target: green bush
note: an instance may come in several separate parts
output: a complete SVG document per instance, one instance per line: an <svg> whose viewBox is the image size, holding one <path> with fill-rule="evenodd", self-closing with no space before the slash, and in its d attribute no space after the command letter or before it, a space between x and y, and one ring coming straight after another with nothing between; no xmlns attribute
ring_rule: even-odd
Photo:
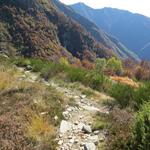
<svg viewBox="0 0 150 150"><path fill-rule="evenodd" d="M80 82L85 83L85 79L87 72L85 69L70 67L69 67L65 69L65 73L66 72L68 77L71 82L78 82L76 81Z"/></svg>
<svg viewBox="0 0 150 150"><path fill-rule="evenodd" d="M142 109L136 114L135 121L133 129L133 149L138 150L149 150L150 148L150 102L147 102L147 103L143 105Z"/></svg>
<svg viewBox="0 0 150 150"><path fill-rule="evenodd" d="M72 82L81 82L83 84L92 88L100 91L101 90L105 90L106 85L109 85L106 83L109 83L107 77L102 74L100 74L96 72L93 70L90 71L82 68L78 68L70 67L66 69L65 70L66 75L67 73L68 79Z"/></svg>
<svg viewBox="0 0 150 150"><path fill-rule="evenodd" d="M23 58L22 57L20 58L15 59L14 58L13 63L20 67L24 67L28 65L31 65L31 63L29 59Z"/></svg>
<svg viewBox="0 0 150 150"><path fill-rule="evenodd" d="M114 57L110 58L107 62L107 67L106 65L107 69L113 70L115 73L120 74L121 74L123 70L122 63L122 62Z"/></svg>
<svg viewBox="0 0 150 150"><path fill-rule="evenodd" d="M104 75L96 72L95 71L91 71L91 72L87 74L86 79L87 82L88 80L89 84L90 87L99 91L103 90L104 91L108 90L107 89L107 86L110 82L108 78Z"/></svg>
<svg viewBox="0 0 150 150"><path fill-rule="evenodd" d="M143 85L142 85L137 89L135 90L133 100L135 110L141 109L140 108L144 103L149 101L150 99L150 82L144 82Z"/></svg>
<svg viewBox="0 0 150 150"><path fill-rule="evenodd" d="M119 84L121 83L113 84L109 90L110 97L111 95L119 105L121 109L122 108L130 107L137 111L138 110L139 110L144 103L148 101L149 101L150 97L150 82L147 82L143 83L139 88L135 89L134 88L127 85Z"/></svg>
<svg viewBox="0 0 150 150"><path fill-rule="evenodd" d="M109 91L110 97L111 95L114 99L115 97L116 102L118 103L121 108L125 108L127 107L132 103L134 94L134 89L131 87L127 85L122 85L124 84L116 83L118 84L113 84Z"/></svg>

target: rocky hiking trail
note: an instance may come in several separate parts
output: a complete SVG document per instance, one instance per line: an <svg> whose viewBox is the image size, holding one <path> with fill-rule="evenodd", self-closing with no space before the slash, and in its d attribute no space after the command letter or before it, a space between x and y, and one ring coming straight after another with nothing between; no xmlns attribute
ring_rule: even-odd
<svg viewBox="0 0 150 150"><path fill-rule="evenodd" d="M107 108L101 106L96 104L93 100L89 99L86 95L81 95L80 91L64 88L52 83L51 85L55 86L56 89L64 93L64 95L70 98L74 98L76 106L75 107L71 106L66 106L66 111L63 112L64 120L61 121L59 132L58 141L58 146L59 144L58 150L84 150L95 150L97 144L98 146L99 142L104 142L107 131L104 130L100 131L99 130L92 132L92 128L91 126L94 120L93 119L96 113L108 114L109 112Z"/></svg>
<svg viewBox="0 0 150 150"><path fill-rule="evenodd" d="M95 150L100 149L101 145L104 144L108 133L107 134L107 129L95 130L94 132L92 129L92 125L94 122L94 118L97 113L103 114L104 115L108 115L109 113L109 109L101 104L93 98L90 98L85 95L82 94L81 91L67 87L65 87L61 85L53 80L51 80L48 82L42 79L41 81L39 79L39 75L36 73L32 73L34 72L24 70L24 68L19 68L21 72L24 72L22 77L19 79L24 80L26 80L30 82L33 82L42 81L46 86L51 86L53 87L59 92L69 99L73 99L74 101L74 105L66 105L65 107L65 111L62 113L64 120L61 121L58 131L58 135L56 141L57 139L58 145L57 150ZM99 93L101 94L103 98L107 99L108 98L106 95ZM56 121L57 120L57 116L55 116Z"/></svg>

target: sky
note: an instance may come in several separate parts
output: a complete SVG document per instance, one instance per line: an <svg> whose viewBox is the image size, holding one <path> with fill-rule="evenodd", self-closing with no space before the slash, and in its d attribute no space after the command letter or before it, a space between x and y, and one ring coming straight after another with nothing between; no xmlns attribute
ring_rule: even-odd
<svg viewBox="0 0 150 150"><path fill-rule="evenodd" d="M130 12L142 14L146 16L149 16L150 18L150 0L59 0L62 2L66 4L73 4L78 2L82 2L89 6L93 8L98 8L109 7L122 9L132 11Z"/></svg>

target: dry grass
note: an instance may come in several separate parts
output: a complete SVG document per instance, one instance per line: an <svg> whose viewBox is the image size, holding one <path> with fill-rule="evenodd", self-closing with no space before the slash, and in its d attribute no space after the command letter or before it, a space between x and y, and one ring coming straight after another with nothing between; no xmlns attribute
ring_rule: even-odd
<svg viewBox="0 0 150 150"><path fill-rule="evenodd" d="M125 84L135 88L138 88L139 86L140 85L131 79L127 77L111 76L110 78L113 80L123 84Z"/></svg>
<svg viewBox="0 0 150 150"><path fill-rule="evenodd" d="M2 65L1 67L0 65L0 91L5 90L6 90L17 87L19 83L18 81L17 83L17 77L18 77L20 73L15 69L17 68L8 68Z"/></svg>
<svg viewBox="0 0 150 150"><path fill-rule="evenodd" d="M37 141L47 142L49 140L53 138L54 138L56 133L55 128L54 126L49 123L51 122L49 122L41 116L34 115L36 116L33 116L30 122L27 127L27 136L32 138Z"/></svg>

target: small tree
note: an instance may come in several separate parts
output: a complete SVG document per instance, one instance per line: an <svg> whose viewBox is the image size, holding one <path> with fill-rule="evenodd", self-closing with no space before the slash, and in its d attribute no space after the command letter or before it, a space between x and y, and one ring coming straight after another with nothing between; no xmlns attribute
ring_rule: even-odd
<svg viewBox="0 0 150 150"><path fill-rule="evenodd" d="M122 62L114 57L110 58L107 62L107 69L109 69L113 71L117 74L120 75L122 72L123 71Z"/></svg>
<svg viewBox="0 0 150 150"><path fill-rule="evenodd" d="M67 59L63 57L61 57L59 61L61 65L65 66L69 66L70 65Z"/></svg>

